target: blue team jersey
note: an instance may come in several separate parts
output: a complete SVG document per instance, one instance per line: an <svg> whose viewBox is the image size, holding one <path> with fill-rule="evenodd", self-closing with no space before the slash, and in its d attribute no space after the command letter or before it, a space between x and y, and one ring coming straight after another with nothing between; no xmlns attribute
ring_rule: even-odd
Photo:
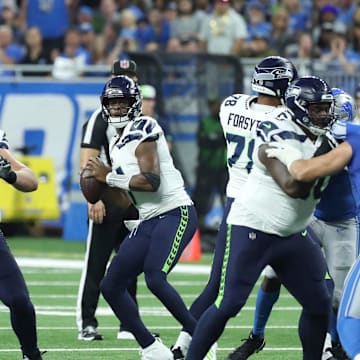
<svg viewBox="0 0 360 360"><path fill-rule="evenodd" d="M351 180L351 175L346 169L337 174L332 176L327 187L322 193L320 202L317 205L314 213L315 217L321 220L330 222L346 220L354 217L358 215L359 208L353 190ZM339 191L341 191L341 195L339 197Z"/></svg>
<svg viewBox="0 0 360 360"><path fill-rule="evenodd" d="M346 135L345 140L351 145L353 149L352 158L350 164L348 165L352 188L353 195L357 202L356 207L357 205L357 213L359 213L360 205L360 152L356 150L360 148L360 125L348 122L346 122Z"/></svg>
<svg viewBox="0 0 360 360"><path fill-rule="evenodd" d="M339 221L348 219L355 216L360 216L360 155L358 151L353 151L352 158L347 170L344 170L338 174L332 176L331 180L320 201L316 208L314 215L322 220L329 221ZM355 149L359 148L360 144L360 125L349 122L339 121L335 125L332 130L334 137L346 141ZM341 193L339 197L339 190Z"/></svg>

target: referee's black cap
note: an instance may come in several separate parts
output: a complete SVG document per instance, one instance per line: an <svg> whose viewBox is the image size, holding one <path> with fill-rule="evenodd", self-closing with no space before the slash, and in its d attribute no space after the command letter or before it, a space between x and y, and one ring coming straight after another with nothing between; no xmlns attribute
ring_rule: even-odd
<svg viewBox="0 0 360 360"><path fill-rule="evenodd" d="M115 76L126 75L130 75L137 76L137 65L135 61L126 59L118 59L113 62L111 69L111 75Z"/></svg>

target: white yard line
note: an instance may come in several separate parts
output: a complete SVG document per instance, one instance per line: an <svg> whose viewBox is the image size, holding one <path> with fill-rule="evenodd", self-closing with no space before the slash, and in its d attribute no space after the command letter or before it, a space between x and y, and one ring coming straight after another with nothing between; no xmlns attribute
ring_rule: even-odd
<svg viewBox="0 0 360 360"><path fill-rule="evenodd" d="M37 258L21 257L16 258L16 259L20 267L27 267L48 268L71 269L83 269L83 260L74 260L52 259ZM187 273L206 274L210 274L210 265L203 265L178 263L172 272L177 273Z"/></svg>
<svg viewBox="0 0 360 360"><path fill-rule="evenodd" d="M120 352L127 351L138 351L141 349L139 348L122 348L124 347L118 348L82 348L84 349L76 348L51 348L47 347L46 350L50 352L96 352L105 352L122 351ZM295 347L289 348L276 348L266 347L261 351L300 351L303 349ZM19 352L19 350L17 349L0 349L0 353L5 352ZM218 351L230 351L234 349L232 348L218 348L217 352Z"/></svg>
<svg viewBox="0 0 360 360"><path fill-rule="evenodd" d="M37 330L68 330L70 331L77 330L77 326L65 326L61 327L57 326L37 326ZM275 330L294 329L298 329L298 324L292 325L267 325L265 328ZM149 326L149 329L157 330L161 331L162 330L178 330L180 325L173 325L175 326L168 325L164 326L158 325L160 326ZM225 329L249 329L252 327L252 323L247 325L227 325ZM114 330L118 331L118 326L99 326L99 329L104 330ZM0 331L12 330L11 326L5 327L0 327Z"/></svg>
<svg viewBox="0 0 360 360"><path fill-rule="evenodd" d="M75 317L76 313L76 306L43 306L35 305L37 315L66 317L67 316ZM140 307L140 313L142 317L153 316L167 317L171 316L169 312L163 307ZM98 307L95 313L99 316L114 316L114 315L111 309L106 307ZM280 311L285 312L292 311L301 311L301 306L291 306L287 307L277 306L272 311ZM255 308L256 307L246 306L241 311L249 311L254 312ZM4 305L0 305L0 312L8 312L8 308Z"/></svg>

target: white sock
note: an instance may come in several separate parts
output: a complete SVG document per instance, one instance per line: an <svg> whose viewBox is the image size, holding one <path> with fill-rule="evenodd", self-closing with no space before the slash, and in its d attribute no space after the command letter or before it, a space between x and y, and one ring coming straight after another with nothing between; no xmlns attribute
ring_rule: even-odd
<svg viewBox="0 0 360 360"><path fill-rule="evenodd" d="M178 337L174 346L174 348L180 347L183 353L183 355L186 355L192 338L190 334L184 331L181 331Z"/></svg>

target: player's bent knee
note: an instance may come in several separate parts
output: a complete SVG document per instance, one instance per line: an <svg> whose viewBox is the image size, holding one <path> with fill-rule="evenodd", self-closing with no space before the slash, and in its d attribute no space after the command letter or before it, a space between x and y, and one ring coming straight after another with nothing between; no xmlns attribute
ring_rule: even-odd
<svg viewBox="0 0 360 360"><path fill-rule="evenodd" d="M20 313L34 312L34 307L28 295L24 293L25 294L16 294L10 298L6 304L10 309L11 311L22 312Z"/></svg>
<svg viewBox="0 0 360 360"><path fill-rule="evenodd" d="M150 291L155 294L159 293L163 289L164 285L167 281L166 279L167 275L163 272L161 271L145 271L144 274L146 284Z"/></svg>
<svg viewBox="0 0 360 360"><path fill-rule="evenodd" d="M323 292L322 296L317 296L312 298L312 301L309 301L304 307L304 311L305 311L313 315L320 316L328 314L332 306L332 299L331 295L327 292Z"/></svg>
<svg viewBox="0 0 360 360"><path fill-rule="evenodd" d="M111 281L109 281L106 277L101 281L100 286L100 290L103 296L106 301L110 302L114 295L115 291L115 289L117 293L119 289L115 286L113 286Z"/></svg>

